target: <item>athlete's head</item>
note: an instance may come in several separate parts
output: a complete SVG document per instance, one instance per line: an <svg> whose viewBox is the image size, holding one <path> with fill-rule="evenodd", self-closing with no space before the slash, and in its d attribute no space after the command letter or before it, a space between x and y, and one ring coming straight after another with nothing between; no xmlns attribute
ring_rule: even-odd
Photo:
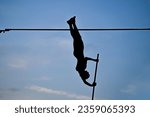
<svg viewBox="0 0 150 117"><path fill-rule="evenodd" d="M82 71L84 72L80 72L80 75L83 80L85 80L89 78L90 76L89 72L87 71Z"/></svg>

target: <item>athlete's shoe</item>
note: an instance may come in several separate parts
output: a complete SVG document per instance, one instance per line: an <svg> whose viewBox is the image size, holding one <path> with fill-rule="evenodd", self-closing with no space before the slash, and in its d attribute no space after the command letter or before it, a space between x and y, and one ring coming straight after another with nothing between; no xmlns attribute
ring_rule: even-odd
<svg viewBox="0 0 150 117"><path fill-rule="evenodd" d="M73 17L66 22L70 25L75 23L75 20L76 16Z"/></svg>

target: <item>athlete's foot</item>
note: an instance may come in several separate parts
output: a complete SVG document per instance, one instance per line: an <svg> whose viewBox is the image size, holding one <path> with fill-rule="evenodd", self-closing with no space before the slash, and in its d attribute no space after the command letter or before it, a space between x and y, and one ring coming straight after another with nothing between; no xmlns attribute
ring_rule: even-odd
<svg viewBox="0 0 150 117"><path fill-rule="evenodd" d="M75 20L76 16L73 17L66 22L70 25L75 23Z"/></svg>
<svg viewBox="0 0 150 117"><path fill-rule="evenodd" d="M67 21L67 22L70 26L72 24L70 20Z"/></svg>

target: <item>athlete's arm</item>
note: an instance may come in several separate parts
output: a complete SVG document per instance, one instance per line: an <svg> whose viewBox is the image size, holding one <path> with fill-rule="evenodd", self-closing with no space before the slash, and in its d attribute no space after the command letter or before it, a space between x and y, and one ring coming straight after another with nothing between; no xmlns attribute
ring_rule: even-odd
<svg viewBox="0 0 150 117"><path fill-rule="evenodd" d="M87 85L91 87L96 86L96 83L94 81L93 84L91 84L85 80L82 81Z"/></svg>
<svg viewBox="0 0 150 117"><path fill-rule="evenodd" d="M86 60L90 60L96 62L100 61L98 60L100 59L95 59L87 57L85 57Z"/></svg>

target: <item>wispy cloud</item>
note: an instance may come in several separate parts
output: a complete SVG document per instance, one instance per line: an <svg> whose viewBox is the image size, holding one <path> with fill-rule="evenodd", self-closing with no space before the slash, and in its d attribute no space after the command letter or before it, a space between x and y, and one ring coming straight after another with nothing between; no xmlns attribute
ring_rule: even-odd
<svg viewBox="0 0 150 117"><path fill-rule="evenodd" d="M136 92L136 86L132 84L129 84L127 87L121 90L122 93L131 94L135 94Z"/></svg>
<svg viewBox="0 0 150 117"><path fill-rule="evenodd" d="M43 93L57 95L65 96L69 98L76 99L90 99L90 97L82 95L72 94L64 91L51 89L49 88L47 88L35 85L33 85L27 88L27 89L38 92Z"/></svg>
<svg viewBox="0 0 150 117"><path fill-rule="evenodd" d="M17 69L23 68L23 69L27 68L28 64L26 60L21 58L17 58L10 60L10 62L8 64L9 67L16 68L16 69L19 68Z"/></svg>
<svg viewBox="0 0 150 117"><path fill-rule="evenodd" d="M73 43L72 45L73 41L72 39L66 39L62 38L64 39L59 38L58 40L59 40L57 43L59 47L63 47L64 49L64 47L68 49L68 48L72 48Z"/></svg>
<svg viewBox="0 0 150 117"><path fill-rule="evenodd" d="M42 76L42 77L37 78L37 80L42 81L48 81L52 79L46 76Z"/></svg>
<svg viewBox="0 0 150 117"><path fill-rule="evenodd" d="M23 92L25 91L19 88L13 87L10 88L0 88L0 100L23 100L30 99L34 99L36 98L31 96L33 95L28 94L27 96L27 92Z"/></svg>

